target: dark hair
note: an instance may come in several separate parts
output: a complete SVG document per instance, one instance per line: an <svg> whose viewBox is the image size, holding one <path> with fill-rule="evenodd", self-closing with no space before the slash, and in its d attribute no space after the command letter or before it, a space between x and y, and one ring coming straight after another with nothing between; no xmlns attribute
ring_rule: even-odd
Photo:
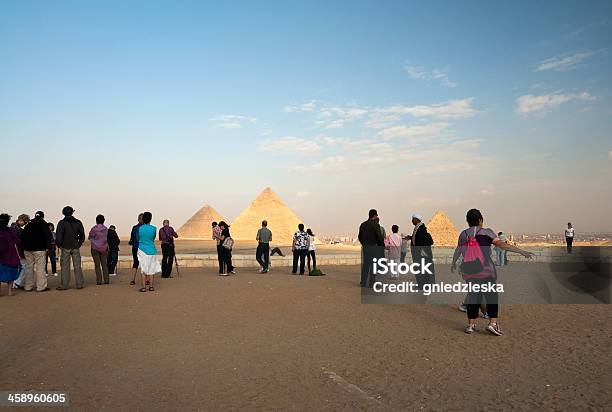
<svg viewBox="0 0 612 412"><path fill-rule="evenodd" d="M262 221L262 226L267 227L267 221L265 220Z"/></svg>
<svg viewBox="0 0 612 412"><path fill-rule="evenodd" d="M215 221L213 222L212 223L212 227L216 226L219 224Z"/></svg>
<svg viewBox="0 0 612 412"><path fill-rule="evenodd" d="M144 223L149 225L152 220L152 216L151 212L144 212L142 215L143 224Z"/></svg>
<svg viewBox="0 0 612 412"><path fill-rule="evenodd" d="M499 233L498 231L498 236L503 234L503 233L501 230Z"/></svg>
<svg viewBox="0 0 612 412"><path fill-rule="evenodd" d="M45 216L43 211L38 211L35 213L35 217L37 217L43 219L44 219L44 215Z"/></svg>
<svg viewBox="0 0 612 412"><path fill-rule="evenodd" d="M315 236L311 229L309 227L307 230L308 235L313 236Z"/></svg>
<svg viewBox="0 0 612 412"><path fill-rule="evenodd" d="M484 220L482 215L480 211L477 209L471 209L466 213L466 218L467 222L470 227L477 226L479 225L481 220Z"/></svg>
<svg viewBox="0 0 612 412"><path fill-rule="evenodd" d="M225 221L221 221L217 224L220 226L222 226L228 228L229 226Z"/></svg>
<svg viewBox="0 0 612 412"><path fill-rule="evenodd" d="M55 227L53 223L49 222L48 221L48 226L52 229L50 230L54 230Z"/></svg>
<svg viewBox="0 0 612 412"><path fill-rule="evenodd" d="M304 225L301 223L299 224L298 225L298 229L301 231L305 230L304 229Z"/></svg>
<svg viewBox="0 0 612 412"><path fill-rule="evenodd" d="M376 210L377 209L370 209L368 214L370 219L374 217L374 216L378 216L378 214Z"/></svg>
<svg viewBox="0 0 612 412"><path fill-rule="evenodd" d="M72 216L74 212L74 209L70 206L65 206L62 210L62 214L67 217L70 216Z"/></svg>
<svg viewBox="0 0 612 412"><path fill-rule="evenodd" d="M115 225L110 225L109 228L109 230L115 230L116 229Z"/></svg>
<svg viewBox="0 0 612 412"><path fill-rule="evenodd" d="M398 233L399 229L399 226L397 225L392 225L392 232L394 233Z"/></svg>
<svg viewBox="0 0 612 412"><path fill-rule="evenodd" d="M5 213L1 214L0 215L0 227L4 228L8 226L8 224L10 221L11 216Z"/></svg>
<svg viewBox="0 0 612 412"><path fill-rule="evenodd" d="M105 217L102 215L100 214L96 216L96 224L103 224L105 221Z"/></svg>

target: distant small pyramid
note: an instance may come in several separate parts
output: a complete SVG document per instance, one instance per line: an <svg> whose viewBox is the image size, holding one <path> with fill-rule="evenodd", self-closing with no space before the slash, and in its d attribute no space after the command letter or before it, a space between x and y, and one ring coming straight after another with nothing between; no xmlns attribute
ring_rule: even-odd
<svg viewBox="0 0 612 412"><path fill-rule="evenodd" d="M434 241L434 246L456 246L457 244L459 232L455 226L443 211L437 211L426 226Z"/></svg>
<svg viewBox="0 0 612 412"><path fill-rule="evenodd" d="M218 222L224 219L214 208L207 204L205 204L202 208L191 217L178 231L179 237L185 239L205 239L207 240L212 239L212 222Z"/></svg>
<svg viewBox="0 0 612 412"><path fill-rule="evenodd" d="M235 220L231 226L231 235L236 240L255 240L257 231L261 226L262 220L267 220L268 224L268 228L273 232L273 245L292 245L293 235L297 230L298 224L303 222L284 202L271 188L267 187L257 197Z"/></svg>

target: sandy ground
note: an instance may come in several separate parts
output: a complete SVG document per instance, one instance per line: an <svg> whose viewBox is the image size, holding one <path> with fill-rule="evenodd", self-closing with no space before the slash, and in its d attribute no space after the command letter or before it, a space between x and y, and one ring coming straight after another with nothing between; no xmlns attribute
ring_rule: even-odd
<svg viewBox="0 0 612 412"><path fill-rule="evenodd" d="M611 307L607 305L511 305L502 307L504 337L493 337L482 332L468 336L462 332L466 316L451 305L398 305L360 304L357 267L332 267L325 277L291 276L277 269L265 276L244 268L236 277L223 278L206 269L183 270L180 278L159 280L156 292L138 293L124 274L114 279L112 285L94 287L92 272L86 272L88 286L81 291L19 292L13 297L0 296L0 344L3 350L0 384L1 390L69 390L72 410L274 410L481 410L504 409L533 410L606 410L612 403Z"/></svg>

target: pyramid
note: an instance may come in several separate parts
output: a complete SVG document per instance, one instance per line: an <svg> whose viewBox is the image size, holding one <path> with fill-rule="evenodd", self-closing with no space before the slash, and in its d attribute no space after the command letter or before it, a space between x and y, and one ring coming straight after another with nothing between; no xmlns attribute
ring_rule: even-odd
<svg viewBox="0 0 612 412"><path fill-rule="evenodd" d="M434 241L434 246L456 246L457 244L459 232L450 219L446 215L443 211L437 211L426 226Z"/></svg>
<svg viewBox="0 0 612 412"><path fill-rule="evenodd" d="M205 204L202 208L191 217L178 231L180 238L187 239L204 239L209 240L212 236L212 222L218 222L224 219L214 208L207 204Z"/></svg>
<svg viewBox="0 0 612 412"><path fill-rule="evenodd" d="M283 201L272 189L268 187L261 192L257 197L235 220L231 226L231 235L236 240L255 240L257 231L261 226L262 220L267 220L269 229L273 232L273 239L272 243L275 245L292 245L293 235L297 229L298 224L303 222Z"/></svg>

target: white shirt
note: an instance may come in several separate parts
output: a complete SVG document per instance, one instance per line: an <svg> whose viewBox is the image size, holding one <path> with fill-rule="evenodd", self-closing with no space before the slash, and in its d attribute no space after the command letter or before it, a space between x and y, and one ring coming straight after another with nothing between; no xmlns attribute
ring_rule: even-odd
<svg viewBox="0 0 612 412"><path fill-rule="evenodd" d="M315 241L315 237L313 236L309 236L309 251L315 251L316 249Z"/></svg>
<svg viewBox="0 0 612 412"><path fill-rule="evenodd" d="M571 228L566 228L565 231L565 237L572 238L574 237L574 229L573 227Z"/></svg>

